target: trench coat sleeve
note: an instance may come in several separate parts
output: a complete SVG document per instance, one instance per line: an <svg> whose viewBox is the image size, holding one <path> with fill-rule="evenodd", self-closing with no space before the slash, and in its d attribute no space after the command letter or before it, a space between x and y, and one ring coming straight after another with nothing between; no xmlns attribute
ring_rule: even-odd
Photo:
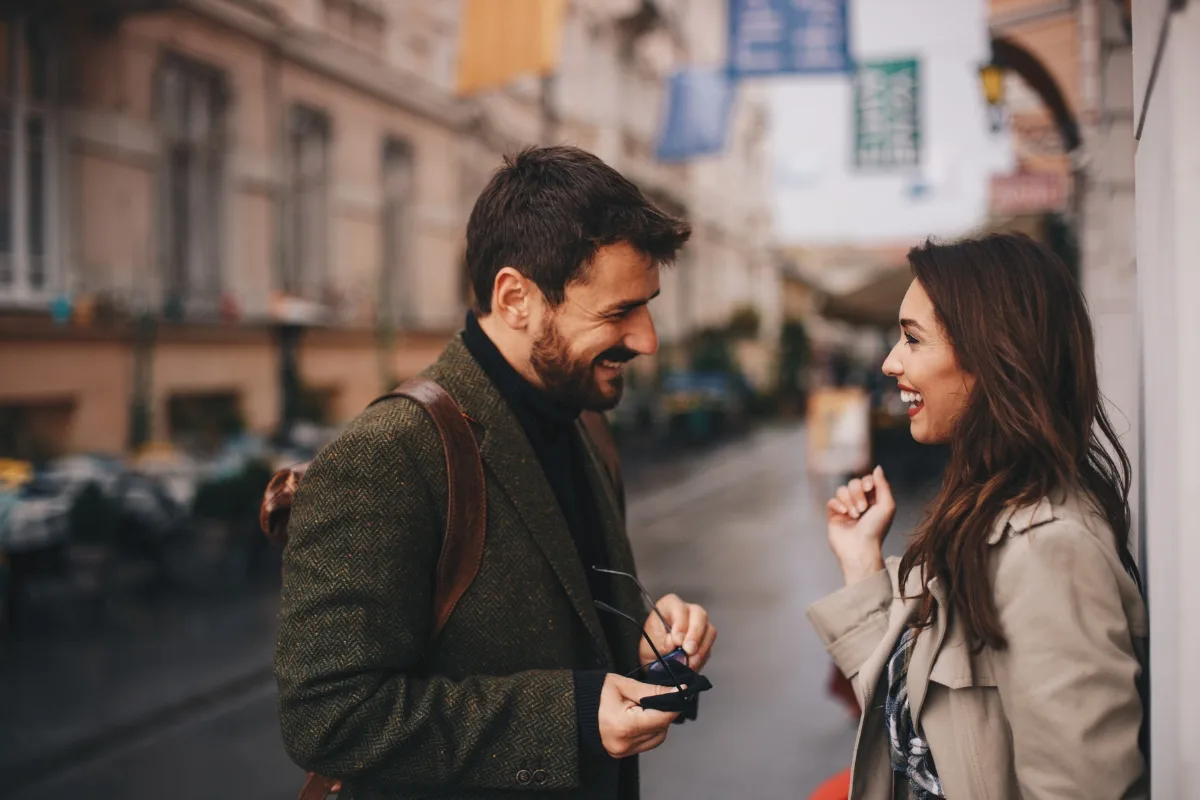
<svg viewBox="0 0 1200 800"><path fill-rule="evenodd" d="M885 568L872 576L835 592L811 605L806 613L833 659L845 675L853 681L864 664L881 643L886 635L890 609L893 599L893 588L889 570ZM862 702L861 689L855 681Z"/></svg>
<svg viewBox="0 0 1200 800"><path fill-rule="evenodd" d="M992 652L997 689L1011 730L1017 780L1025 800L1088 798L1095 800L1144 796L1144 762L1138 746L1142 707L1136 684L1140 668L1119 590L1116 559L1094 535L1076 522L1059 520L1009 538L1002 545L1008 552L998 559L993 584L1000 621L1007 640L1007 648Z"/></svg>
<svg viewBox="0 0 1200 800"><path fill-rule="evenodd" d="M502 677L480 676L457 681L437 676L417 677L431 625L433 578L443 536L430 487L416 464L442 458L440 441L428 422L424 446L416 447L382 425L355 424L312 463L296 494L284 557L285 574L276 657L279 713L284 744L292 760L305 769L349 781L369 775L372 781L422 787L529 789L516 781L519 772L542 770L547 778L537 789L563 789L580 786L578 740L572 671L564 670L531 671Z"/></svg>

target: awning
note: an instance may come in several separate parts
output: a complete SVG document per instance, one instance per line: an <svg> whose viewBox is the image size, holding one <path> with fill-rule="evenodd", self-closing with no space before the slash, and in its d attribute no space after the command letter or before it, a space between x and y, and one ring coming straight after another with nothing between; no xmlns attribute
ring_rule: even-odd
<svg viewBox="0 0 1200 800"><path fill-rule="evenodd" d="M882 271L854 291L839 295L827 295L818 310L823 317L838 320L856 325L887 329L897 326L899 307L913 279L909 266L905 265Z"/></svg>

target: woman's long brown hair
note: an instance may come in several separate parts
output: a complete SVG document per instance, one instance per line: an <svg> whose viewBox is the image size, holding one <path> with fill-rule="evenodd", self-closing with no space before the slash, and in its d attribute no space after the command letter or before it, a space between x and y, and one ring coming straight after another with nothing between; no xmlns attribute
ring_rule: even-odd
<svg viewBox="0 0 1200 800"><path fill-rule="evenodd" d="M914 276L928 294L962 369L974 378L974 386L953 431L944 481L901 561L901 586L915 568L923 574L918 626L929 626L934 614L928 582L937 576L965 626L972 647L1004 648L1006 641L994 603L988 572L989 533L1004 509L1034 502L1058 489L1082 488L1111 527L1121 559L1136 580L1138 571L1128 548L1130 463L1106 412L1099 391L1092 326L1080 287L1063 262L1050 249L1025 236L999 234L952 244L925 243L907 254Z"/></svg>

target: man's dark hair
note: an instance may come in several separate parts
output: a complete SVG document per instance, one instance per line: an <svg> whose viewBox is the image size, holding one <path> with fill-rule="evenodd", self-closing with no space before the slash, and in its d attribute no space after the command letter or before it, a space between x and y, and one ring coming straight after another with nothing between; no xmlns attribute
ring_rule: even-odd
<svg viewBox="0 0 1200 800"><path fill-rule="evenodd" d="M475 203L467 228L466 270L475 296L476 311L490 313L494 281L501 268L510 266L535 283L553 307L563 302L566 285L582 278L598 248L624 241L658 263L670 263L691 234L691 225L656 208L634 184L594 155L572 146L531 147L505 159Z"/></svg>

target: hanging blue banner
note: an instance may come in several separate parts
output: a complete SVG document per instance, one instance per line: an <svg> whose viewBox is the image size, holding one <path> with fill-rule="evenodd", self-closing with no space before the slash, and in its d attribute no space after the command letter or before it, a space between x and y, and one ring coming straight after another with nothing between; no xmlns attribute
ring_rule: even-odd
<svg viewBox="0 0 1200 800"><path fill-rule="evenodd" d="M661 161L683 161L694 157L719 153L724 151L734 96L733 86L725 69L710 66L709 68L691 68L677 73L669 79L666 115L660 131L655 156Z"/></svg>
<svg viewBox="0 0 1200 800"><path fill-rule="evenodd" d="M728 62L730 75L737 78L789 74L817 74L848 73L854 70L849 48L848 0L729 0L729 33Z"/></svg>

